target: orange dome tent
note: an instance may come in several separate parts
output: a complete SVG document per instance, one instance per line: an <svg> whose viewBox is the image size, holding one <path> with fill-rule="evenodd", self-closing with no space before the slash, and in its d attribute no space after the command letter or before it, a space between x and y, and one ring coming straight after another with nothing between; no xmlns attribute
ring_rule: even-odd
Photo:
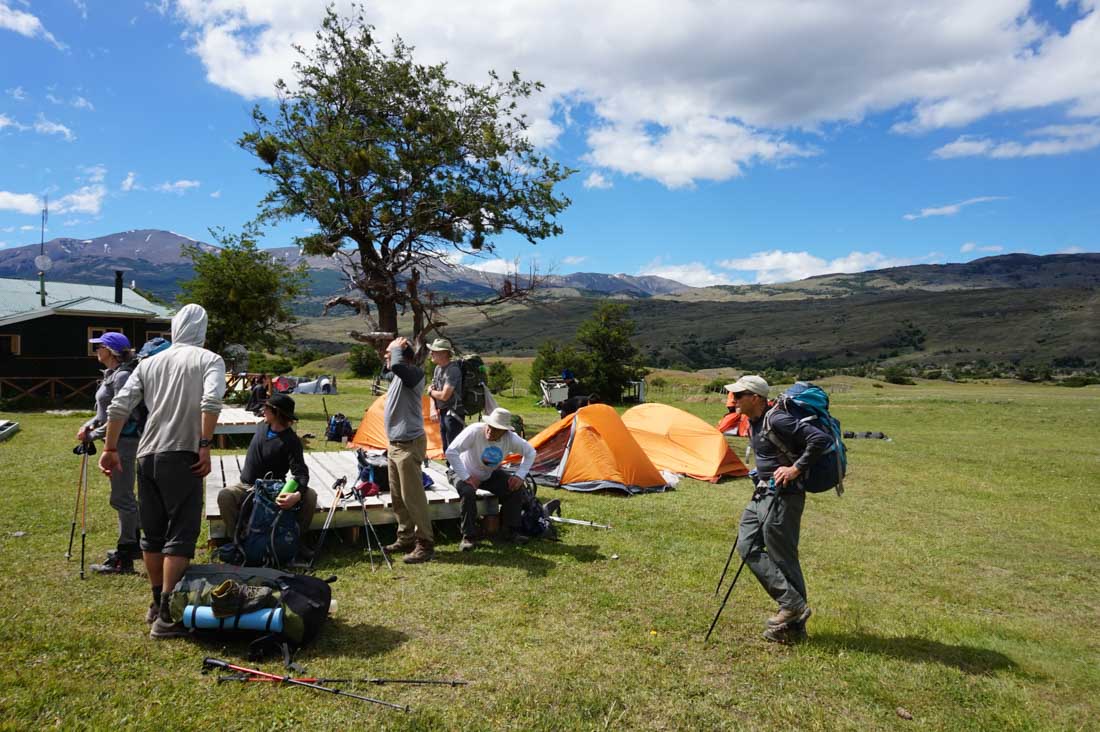
<svg viewBox="0 0 1100 732"><path fill-rule="evenodd" d="M680 409L661 403L646 403L635 406L622 415L622 421L635 439L657 468L715 483L723 476L745 476L749 470L733 452L720 432L699 418Z"/></svg>
<svg viewBox="0 0 1100 732"><path fill-rule="evenodd" d="M663 490L666 486L665 479L634 438L615 410L603 403L585 407L549 426L530 441L537 453L532 476L566 489L585 492L606 489L620 490L629 494Z"/></svg>
<svg viewBox="0 0 1100 732"><path fill-rule="evenodd" d="M388 450L388 444L384 424L385 394L376 399L365 412L360 424L353 438L349 440L348 447ZM427 457L441 461L444 457L438 421L431 421L429 414L430 405L429 397L423 396L424 425L427 436Z"/></svg>

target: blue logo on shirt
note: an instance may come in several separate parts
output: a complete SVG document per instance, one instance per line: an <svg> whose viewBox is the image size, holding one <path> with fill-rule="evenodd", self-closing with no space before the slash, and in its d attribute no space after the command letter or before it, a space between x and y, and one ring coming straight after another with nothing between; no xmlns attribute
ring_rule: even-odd
<svg viewBox="0 0 1100 732"><path fill-rule="evenodd" d="M484 466L494 469L500 465L504 456L503 451L498 446L489 446L482 452L481 459Z"/></svg>

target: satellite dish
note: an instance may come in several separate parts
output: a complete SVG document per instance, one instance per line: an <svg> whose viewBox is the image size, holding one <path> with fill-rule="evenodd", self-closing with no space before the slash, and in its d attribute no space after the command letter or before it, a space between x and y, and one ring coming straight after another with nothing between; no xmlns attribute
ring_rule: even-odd
<svg viewBox="0 0 1100 732"><path fill-rule="evenodd" d="M48 272L52 267L52 261L46 254L35 256L34 263L38 270L43 273Z"/></svg>

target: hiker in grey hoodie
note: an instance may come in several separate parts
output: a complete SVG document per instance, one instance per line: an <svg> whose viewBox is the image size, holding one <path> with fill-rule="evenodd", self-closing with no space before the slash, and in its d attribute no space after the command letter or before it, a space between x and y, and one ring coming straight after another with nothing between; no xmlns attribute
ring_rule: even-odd
<svg viewBox="0 0 1100 732"><path fill-rule="evenodd" d="M153 602L146 617L153 639L187 634L181 623L173 623L168 608L168 595L185 572L194 553L202 522L203 479L210 471L210 449L226 386L224 362L220 356L203 348L207 330L207 313L200 305L187 304L172 319L172 345L155 358L141 361L107 409L108 419L105 445L98 465L109 476L121 468L118 452L119 435L131 412L143 399L149 411L137 452L138 498L141 523L144 533L141 542L144 562L152 586Z"/></svg>

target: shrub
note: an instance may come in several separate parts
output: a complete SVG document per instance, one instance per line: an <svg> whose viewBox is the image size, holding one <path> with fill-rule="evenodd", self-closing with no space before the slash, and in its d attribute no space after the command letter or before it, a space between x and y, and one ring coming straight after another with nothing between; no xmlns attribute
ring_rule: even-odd
<svg viewBox="0 0 1100 732"><path fill-rule="evenodd" d="M884 380L888 383L900 385L914 385L915 383L909 376L906 370L899 366L892 366L886 368L883 373Z"/></svg>
<svg viewBox="0 0 1100 732"><path fill-rule="evenodd" d="M272 375L286 374L292 371L294 366L291 360L286 357L255 351L249 352L249 369L254 373L264 373Z"/></svg>
<svg viewBox="0 0 1100 732"><path fill-rule="evenodd" d="M349 368L353 375L360 377L372 377L382 369L382 361L375 349L365 344L357 344L350 347L348 363Z"/></svg>
<svg viewBox="0 0 1100 732"><path fill-rule="evenodd" d="M668 386L668 380L661 376L656 376L649 380L649 386L654 389L663 389Z"/></svg>
<svg viewBox="0 0 1100 732"><path fill-rule="evenodd" d="M510 369L506 363L499 361L495 361L488 364L487 375L487 380L490 391L496 393L500 393L512 386L513 381L513 377Z"/></svg>

